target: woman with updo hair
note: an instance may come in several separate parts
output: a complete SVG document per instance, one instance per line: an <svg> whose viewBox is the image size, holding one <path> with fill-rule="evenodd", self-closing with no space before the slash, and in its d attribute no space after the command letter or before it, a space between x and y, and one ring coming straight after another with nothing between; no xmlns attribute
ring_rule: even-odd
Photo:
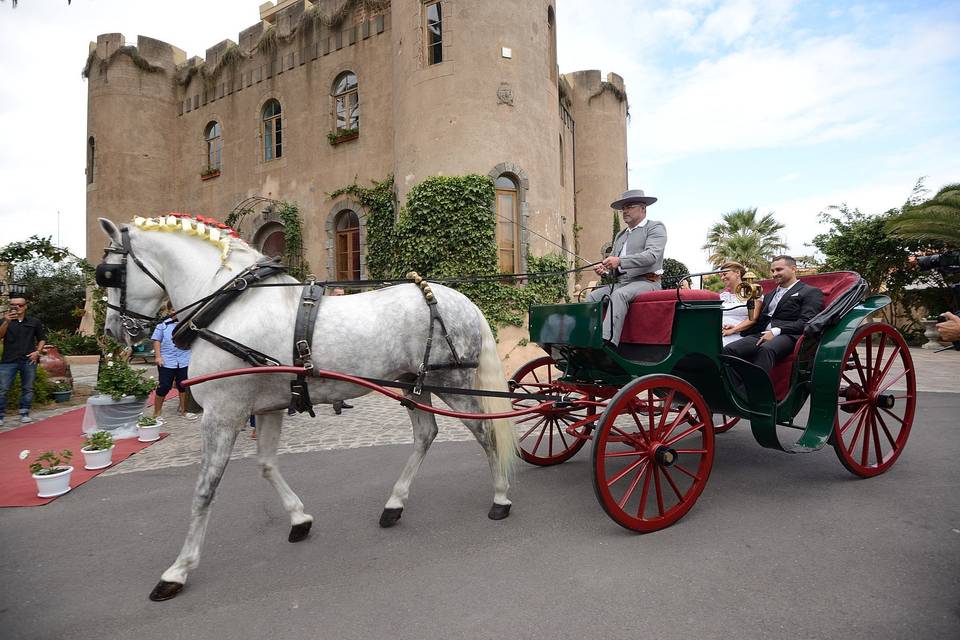
<svg viewBox="0 0 960 640"><path fill-rule="evenodd" d="M761 299L752 299L745 302L736 297L736 291L747 271L743 265L734 261L729 261L721 265L721 279L725 287L720 296L723 306L723 311L721 327L722 335L722 344L725 346L741 338L741 332L754 325L759 317L761 308Z"/></svg>

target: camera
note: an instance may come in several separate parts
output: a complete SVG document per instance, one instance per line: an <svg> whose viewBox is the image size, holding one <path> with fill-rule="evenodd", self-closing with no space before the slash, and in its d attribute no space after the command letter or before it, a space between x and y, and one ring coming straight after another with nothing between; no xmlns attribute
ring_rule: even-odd
<svg viewBox="0 0 960 640"><path fill-rule="evenodd" d="M924 270L936 270L945 276L960 274L960 250L943 253L917 257L916 262L919 269Z"/></svg>

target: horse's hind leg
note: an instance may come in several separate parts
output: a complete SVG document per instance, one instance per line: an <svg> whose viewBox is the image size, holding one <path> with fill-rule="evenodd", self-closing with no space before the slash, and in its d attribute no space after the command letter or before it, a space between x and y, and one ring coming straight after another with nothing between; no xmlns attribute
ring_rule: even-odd
<svg viewBox="0 0 960 640"><path fill-rule="evenodd" d="M498 459L497 449L492 436L492 422L488 420L475 420L461 419L463 423L473 434L486 453L493 479L494 489L494 496L493 503L488 513L489 519L500 520L509 516L512 503L507 496L509 488L509 479ZM482 403L477 397L449 394L443 394L442 398L453 410L465 413L479 414L484 412Z"/></svg>
<svg viewBox="0 0 960 640"><path fill-rule="evenodd" d="M210 506L227 464L237 435L240 417L233 419L216 416L220 413L209 407L203 414L201 426L202 442L202 459L200 471L193 498L190 523L184 544L175 562L162 574L161 579L149 596L151 600L160 601L172 598L181 590L190 571L198 565L201 547L204 539L209 517Z"/></svg>
<svg viewBox="0 0 960 640"><path fill-rule="evenodd" d="M438 433L438 428L433 414L417 410L408 410L412 424L414 439L414 449L393 489L390 497L386 503L379 521L380 526L385 528L394 526L400 519L405 502L409 495L409 488L420 466L427 451ZM424 404L430 404L430 394L424 394L420 396L408 396Z"/></svg>
<svg viewBox="0 0 960 640"><path fill-rule="evenodd" d="M304 513L303 503L286 482L280 473L277 463L277 454L283 417L282 411L256 416L258 459L262 475L274 486L278 493L284 508L290 516L291 528L288 538L289 542L297 542L306 538L312 525L313 517Z"/></svg>

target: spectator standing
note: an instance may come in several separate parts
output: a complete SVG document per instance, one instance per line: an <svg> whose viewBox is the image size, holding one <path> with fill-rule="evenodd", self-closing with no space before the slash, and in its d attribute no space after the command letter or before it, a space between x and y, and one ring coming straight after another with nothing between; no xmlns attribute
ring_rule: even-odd
<svg viewBox="0 0 960 640"><path fill-rule="evenodd" d="M22 297L10 298L10 305L0 325L0 337L3 341L3 354L0 360L0 427L4 424L8 392L18 371L21 378L21 391L19 412L21 423L26 424L32 422L29 413L32 405L34 384L38 362L45 344L46 333L41 320L26 315L27 301Z"/></svg>
<svg viewBox="0 0 960 640"><path fill-rule="evenodd" d="M173 342L172 336L178 324L175 314L171 316L157 325L151 337L153 342L155 359L158 369L159 384L155 392L154 417L160 417L165 398L175 383L179 394L179 414L189 420L196 420L198 416L187 411L188 396L186 388L181 385L188 377L188 370L190 355L190 350L179 349ZM173 312L168 305L168 314Z"/></svg>

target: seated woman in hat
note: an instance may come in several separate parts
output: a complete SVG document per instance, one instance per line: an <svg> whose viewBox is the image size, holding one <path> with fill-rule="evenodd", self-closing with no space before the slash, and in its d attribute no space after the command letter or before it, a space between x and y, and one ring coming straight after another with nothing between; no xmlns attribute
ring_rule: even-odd
<svg viewBox="0 0 960 640"><path fill-rule="evenodd" d="M749 300L745 302L737 298L736 293L737 288L741 283L746 271L745 267L738 262L728 261L721 266L721 278L726 288L719 294L723 305L722 326L722 335L723 347L741 338L741 332L754 325L759 318L761 307L760 300Z"/></svg>

